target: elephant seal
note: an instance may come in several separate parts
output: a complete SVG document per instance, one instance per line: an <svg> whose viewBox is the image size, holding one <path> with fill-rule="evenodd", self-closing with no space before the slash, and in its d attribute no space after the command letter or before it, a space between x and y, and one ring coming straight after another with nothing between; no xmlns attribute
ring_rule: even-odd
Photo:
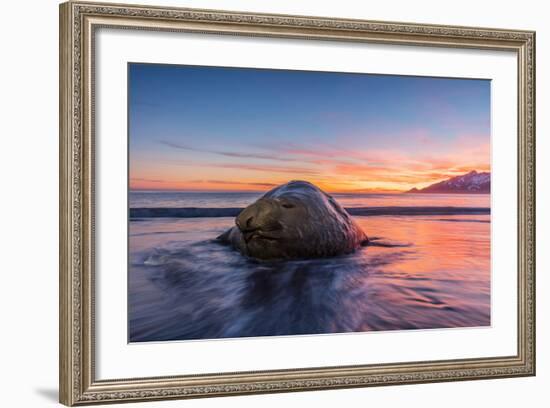
<svg viewBox="0 0 550 408"><path fill-rule="evenodd" d="M290 181L271 190L240 212L235 221L236 225L221 235L217 239L232 246L244 255L263 260L320 258L347 254L368 243L367 236L341 205L332 197L313 184L305 181Z"/></svg>

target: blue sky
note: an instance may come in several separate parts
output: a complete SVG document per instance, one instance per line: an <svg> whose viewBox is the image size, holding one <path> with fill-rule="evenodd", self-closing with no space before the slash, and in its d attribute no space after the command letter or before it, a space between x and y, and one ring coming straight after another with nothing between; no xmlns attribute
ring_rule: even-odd
<svg viewBox="0 0 550 408"><path fill-rule="evenodd" d="M386 190L401 190L423 185L469 169L487 170L489 166L490 114L490 80L478 80L339 73L147 64L129 64L129 104L130 178L132 188L209 190L252 189L261 184L272 185L292 179L307 179L333 191Z"/></svg>

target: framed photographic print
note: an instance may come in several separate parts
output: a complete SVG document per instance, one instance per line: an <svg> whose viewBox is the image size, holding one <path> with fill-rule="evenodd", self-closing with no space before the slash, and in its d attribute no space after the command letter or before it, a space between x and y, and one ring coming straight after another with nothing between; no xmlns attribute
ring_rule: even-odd
<svg viewBox="0 0 550 408"><path fill-rule="evenodd" d="M60 5L60 401L66 405L185 398L535 375L535 32L142 6L70 2Z"/></svg>

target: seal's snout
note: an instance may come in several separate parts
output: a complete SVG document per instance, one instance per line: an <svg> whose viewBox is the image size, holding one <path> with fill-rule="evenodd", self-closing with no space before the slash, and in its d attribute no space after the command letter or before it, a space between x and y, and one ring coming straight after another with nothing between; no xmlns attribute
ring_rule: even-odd
<svg viewBox="0 0 550 408"><path fill-rule="evenodd" d="M272 200L266 199L259 199L258 201L244 209L236 218L236 224L240 231L242 232L246 242L247 242L256 237L268 238L264 233L281 229L281 225L277 220L278 217L276 204Z"/></svg>
<svg viewBox="0 0 550 408"><path fill-rule="evenodd" d="M238 228L242 231L250 231L260 229L265 222L266 219L268 218L271 211L271 204L266 200L261 199L253 204L247 207L237 216L236 220L236 224Z"/></svg>

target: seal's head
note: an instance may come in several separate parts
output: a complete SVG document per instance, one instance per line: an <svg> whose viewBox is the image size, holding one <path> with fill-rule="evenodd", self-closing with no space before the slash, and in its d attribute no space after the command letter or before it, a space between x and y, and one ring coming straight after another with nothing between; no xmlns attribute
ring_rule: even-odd
<svg viewBox="0 0 550 408"><path fill-rule="evenodd" d="M333 198L311 183L303 181L292 181L271 190L242 211L236 218L236 226L224 234L219 238L229 242L245 255L261 259L287 259L325 257L349 253L368 240L366 236L345 210Z"/></svg>

